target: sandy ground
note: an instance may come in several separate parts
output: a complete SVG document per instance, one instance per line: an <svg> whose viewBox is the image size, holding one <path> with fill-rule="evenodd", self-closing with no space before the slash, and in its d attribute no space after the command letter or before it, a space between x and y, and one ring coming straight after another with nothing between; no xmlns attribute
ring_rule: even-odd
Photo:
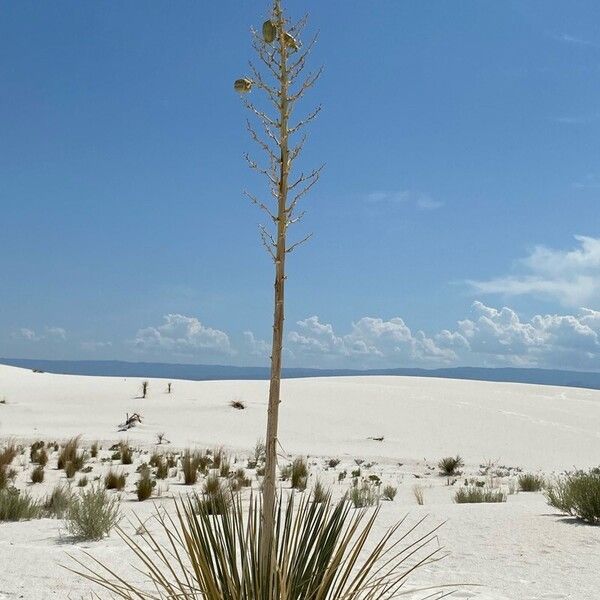
<svg viewBox="0 0 600 600"><path fill-rule="evenodd" d="M423 569L411 580L413 585L456 584L454 597L488 600L594 599L600 589L600 528L583 525L552 510L541 493L513 493L519 469L549 475L567 469L600 464L600 392L573 388L421 378L383 377L357 377L284 380L281 419L282 460L300 454L309 456L311 483L319 479L340 495L348 489L350 477L338 483L339 471L352 472L361 460L362 476L375 475L399 489L395 502L383 502L377 526L379 533L408 513L410 523L425 515L431 527L445 521L437 537L449 556ZM134 501L135 468L156 449L156 434L163 431L171 444L158 447L163 452L188 447L226 446L237 466L244 466L252 447L264 431L267 383L251 381L203 382L173 381L173 392L167 395L165 380L150 380L148 398L139 398L141 380L43 374L0 365L0 426L0 442L12 439L24 444L35 440L58 441L81 434L84 445L98 440L104 448L99 458L88 462L94 468L89 478L101 477L110 466L108 447L123 438L136 449L134 466L119 468L129 473L121 507L126 518L134 514L145 520L154 510L153 502ZM89 598L90 584L57 565L69 563L68 553L80 557L84 549L109 564L126 569L132 558L116 534L100 542L75 543L66 535L62 521L46 519L0 525L0 599ZM452 497L465 478L473 478L507 491L506 504L456 505ZM17 486L41 497L66 477L54 468L56 457L52 455L43 485L29 483L30 466L27 452L16 459ZM460 453L466 461L464 475L452 484L437 474L436 464L440 457ZM176 476L159 483L162 496L154 501L168 508L173 506L173 496L190 491ZM142 424L126 433L117 432L117 425L133 412L142 414ZM418 507L412 490L416 484L423 489L426 504ZM228 405L234 398L244 401L246 409L238 412ZM326 465L332 456L341 460L334 469ZM492 465L484 476L481 465ZM368 439L383 436L383 441Z"/></svg>

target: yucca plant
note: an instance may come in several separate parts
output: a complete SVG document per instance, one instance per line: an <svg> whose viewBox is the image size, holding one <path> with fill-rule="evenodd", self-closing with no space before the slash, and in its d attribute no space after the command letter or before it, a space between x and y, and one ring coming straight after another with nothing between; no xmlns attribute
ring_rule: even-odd
<svg viewBox="0 0 600 600"><path fill-rule="evenodd" d="M234 600L383 600L394 598L405 589L409 575L416 569L442 557L442 551L438 545L434 529L422 531L423 519L409 526L404 520L392 527L373 547L369 542L378 511L355 511L343 500L334 504L329 496L325 502L315 503L307 495L297 503L292 495L287 502L278 495L274 516L275 528L267 561L261 559L260 545L264 532L260 500L252 497L248 508L244 510L239 495L219 517L214 517L207 506L195 503L192 496L176 503L176 517L171 517L163 511L157 512L156 518L167 541L162 543L156 534L145 529L145 536L131 536L119 529L120 535L140 562L150 584L148 589L140 588L95 559L92 566L73 558L77 565L73 570L112 593L113 597L129 599ZM441 598L449 594L439 588L435 595L428 589L427 598Z"/></svg>

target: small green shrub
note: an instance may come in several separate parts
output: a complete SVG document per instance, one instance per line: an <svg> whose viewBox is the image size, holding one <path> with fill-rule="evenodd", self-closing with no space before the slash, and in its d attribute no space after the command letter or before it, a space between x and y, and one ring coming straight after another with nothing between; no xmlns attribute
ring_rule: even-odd
<svg viewBox="0 0 600 600"><path fill-rule="evenodd" d="M385 485L382 492L382 497L384 500L393 501L395 498L397 494L397 488L393 486L389 485Z"/></svg>
<svg viewBox="0 0 600 600"><path fill-rule="evenodd" d="M544 479L541 475L529 474L523 474L518 477L519 490L525 492L537 492L543 489L545 483Z"/></svg>
<svg viewBox="0 0 600 600"><path fill-rule="evenodd" d="M580 471L561 477L550 485L546 491L546 497L549 504L562 512L567 513L593 525L600 525L600 470L592 469L586 472Z"/></svg>
<svg viewBox="0 0 600 600"><path fill-rule="evenodd" d="M378 488L376 486L364 481L362 485L356 485L351 488L349 494L349 499L355 508L362 508L375 505L379 500Z"/></svg>
<svg viewBox="0 0 600 600"><path fill-rule="evenodd" d="M32 444L30 450L30 461L33 463L38 463L38 455L39 451L45 448L45 443L42 441L37 441Z"/></svg>
<svg viewBox="0 0 600 600"><path fill-rule="evenodd" d="M90 540L98 540L108 535L112 529L118 522L120 518L118 497L110 496L102 487L98 486L84 491L78 496L74 496L67 510L66 519L67 531L73 536L79 539Z"/></svg>
<svg viewBox="0 0 600 600"><path fill-rule="evenodd" d="M441 459L438 463L438 467L441 475L447 476L451 476L460 475L460 470L464 465L464 460L458 455L454 457L446 457Z"/></svg>
<svg viewBox="0 0 600 600"><path fill-rule="evenodd" d="M302 491L306 488L308 476L308 468L306 460L302 457L298 457L294 459L292 466L292 470L290 479L292 488Z"/></svg>
<svg viewBox="0 0 600 600"><path fill-rule="evenodd" d="M126 481L126 477L124 473L118 473L112 469L105 475L105 487L109 490L113 489L121 491L125 486Z"/></svg>
<svg viewBox="0 0 600 600"><path fill-rule="evenodd" d="M460 487L455 494L454 499L455 503L497 503L506 502L506 494L500 490L494 490L473 486Z"/></svg>
<svg viewBox="0 0 600 600"><path fill-rule="evenodd" d="M55 487L50 495L46 497L43 506L44 512L46 516L56 518L63 518L70 504L72 495L69 489L64 486L60 485Z"/></svg>
<svg viewBox="0 0 600 600"><path fill-rule="evenodd" d="M157 483L151 478L151 470L147 467L141 471L139 479L136 484L136 492L138 501L143 501L151 497L153 489Z"/></svg>
<svg viewBox="0 0 600 600"><path fill-rule="evenodd" d="M341 459L333 458L328 461L328 466L331 468L336 468L339 464Z"/></svg>
<svg viewBox="0 0 600 600"><path fill-rule="evenodd" d="M38 465L32 470L31 477L32 483L36 484L37 483L42 483L44 479L44 468L42 465Z"/></svg>
<svg viewBox="0 0 600 600"><path fill-rule="evenodd" d="M24 491L20 491L13 487L0 490L0 521L16 521L33 519L40 517L42 513L40 503L32 498L30 494Z"/></svg>

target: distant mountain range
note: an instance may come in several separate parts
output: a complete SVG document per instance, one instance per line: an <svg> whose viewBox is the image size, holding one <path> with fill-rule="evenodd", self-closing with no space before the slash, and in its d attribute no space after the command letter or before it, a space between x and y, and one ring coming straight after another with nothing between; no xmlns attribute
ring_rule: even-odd
<svg viewBox="0 0 600 600"><path fill-rule="evenodd" d="M144 377L197 380L264 380L269 378L269 369L265 367L244 367L216 365L154 363L139 363L120 361L83 361L28 359L0 358L0 364L39 370L52 373L99 376ZM408 368L359 370L349 369L329 369L285 368L282 375L286 378L380 375L430 377L506 382L525 383L600 389L600 373L542 369L507 368L454 367L452 368L430 369Z"/></svg>

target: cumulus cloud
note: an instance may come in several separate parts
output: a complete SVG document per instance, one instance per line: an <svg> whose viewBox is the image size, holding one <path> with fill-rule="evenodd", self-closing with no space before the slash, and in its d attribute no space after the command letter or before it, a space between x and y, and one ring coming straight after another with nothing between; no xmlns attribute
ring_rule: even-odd
<svg viewBox="0 0 600 600"><path fill-rule="evenodd" d="M469 285L479 294L500 294L508 296L530 295L558 300L564 306L577 307L598 305L600 301L600 239L584 236L575 236L579 246L570 250L557 250L537 245L528 256L518 262L517 268L522 272L518 274L503 276L484 281L468 281Z"/></svg>
<svg viewBox="0 0 600 600"><path fill-rule="evenodd" d="M62 341L66 340L67 334L66 330L62 327L50 326L46 326L42 333L38 333L34 330L30 328L22 328L13 334L13 338L31 342L50 341Z"/></svg>
<svg viewBox="0 0 600 600"><path fill-rule="evenodd" d="M473 314L468 318L459 321L454 329L447 329L431 334L420 331L413 332L400 316L387 320L374 317L364 317L353 323L347 333L338 333L331 324L322 323L316 315L299 321L287 336L285 346L296 363L306 366L352 367L395 367L414 366L433 367L459 365L488 366L521 366L584 369L598 370L600 358L600 311L582 309L576 314L558 314L536 315L525 321L513 310L507 307L495 308L476 300L472 307Z"/></svg>
<svg viewBox="0 0 600 600"><path fill-rule="evenodd" d="M227 333L204 325L196 318L177 314L169 314L164 316L164 324L157 326L140 329L137 333L133 342L137 349L144 352L169 352L185 356L212 355L230 355L234 353Z"/></svg>
<svg viewBox="0 0 600 600"><path fill-rule="evenodd" d="M457 358L453 348L442 347L420 330L414 334L401 318L397 317L387 320L371 317L364 317L352 324L350 331L342 335L338 335L331 324L321 323L317 315L297 322L298 329L290 331L287 337L287 347L297 359L307 361L314 365L317 358L325 358L332 364L348 364L364 366L384 366L435 362L448 363Z"/></svg>
<svg viewBox="0 0 600 600"><path fill-rule="evenodd" d="M271 352L271 347L269 343L265 340L260 339L256 338L253 332L249 331L245 331L243 332L246 349L250 355L255 356L265 357L269 357Z"/></svg>

